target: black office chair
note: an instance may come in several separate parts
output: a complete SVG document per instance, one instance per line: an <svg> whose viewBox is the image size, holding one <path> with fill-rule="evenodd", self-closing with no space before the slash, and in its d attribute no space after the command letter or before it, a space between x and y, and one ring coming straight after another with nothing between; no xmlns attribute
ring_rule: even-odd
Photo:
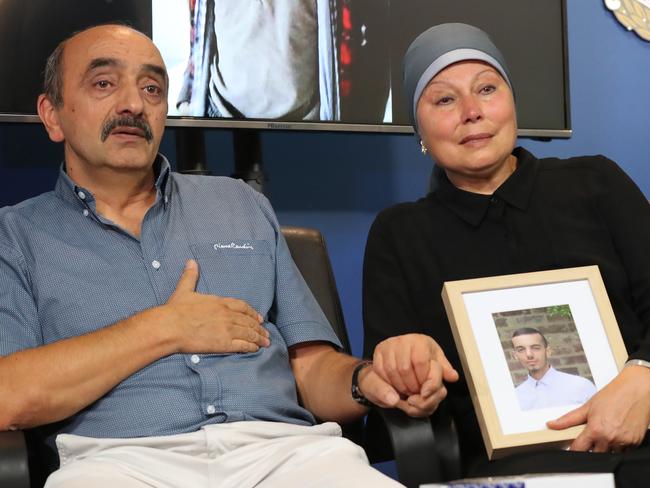
<svg viewBox="0 0 650 488"><path fill-rule="evenodd" d="M344 426L344 435L364 447L372 463L395 460L399 481L409 487L416 487L424 483L460 478L460 454L457 437L452 418L444 403L430 419L413 419L398 410L371 409L359 440L359 426ZM299 227L283 227L282 231L295 262L342 344L346 352L350 352L349 340L336 285L324 239L318 230Z"/></svg>
<svg viewBox="0 0 650 488"><path fill-rule="evenodd" d="M363 420L343 426L344 435L365 448L372 463L395 459L399 481L409 487L417 487L423 483L452 479L460 476L460 459L457 440L451 416L442 410L430 419L411 419L398 410L372 409L364 426ZM323 237L318 230L295 227L284 227L282 231L286 239L294 261L331 324L346 352L351 351L337 288ZM54 469L38 452L39 446L25 441L24 432L0 432L0 488L30 488L30 471L31 475L31 488L41 488L45 473Z"/></svg>
<svg viewBox="0 0 650 488"><path fill-rule="evenodd" d="M0 432L0 485L4 488L30 488L30 481L27 458L27 449L24 434L18 430L14 432Z"/></svg>

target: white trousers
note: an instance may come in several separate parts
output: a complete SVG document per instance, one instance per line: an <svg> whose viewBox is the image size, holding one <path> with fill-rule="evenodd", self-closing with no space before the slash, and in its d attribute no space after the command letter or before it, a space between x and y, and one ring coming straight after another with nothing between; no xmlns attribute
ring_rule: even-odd
<svg viewBox="0 0 650 488"><path fill-rule="evenodd" d="M313 426L302 426L273 422L247 421L206 426L197 432L169 436L123 439L99 439L66 434L59 435L56 440L62 467L48 478L45 488L141 488L145 487L186 488L220 487L231 488L262 487L266 488L313 487L396 487L401 485L370 466L362 448L342 437L340 427L334 423L326 423Z"/></svg>

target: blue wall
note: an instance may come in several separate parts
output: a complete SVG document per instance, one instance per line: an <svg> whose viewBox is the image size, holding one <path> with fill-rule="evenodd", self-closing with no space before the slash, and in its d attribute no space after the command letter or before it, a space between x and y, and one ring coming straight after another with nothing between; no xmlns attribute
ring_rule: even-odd
<svg viewBox="0 0 650 488"><path fill-rule="evenodd" d="M266 169L270 177L268 193L282 224L311 226L321 229L327 240L355 354L361 352L361 275L363 250L368 229L377 211L397 202L416 199L425 193L431 167L430 161L421 155L412 136L400 135L319 133L284 133L273 132L262 135ZM617 161L639 185L650 197L650 44L622 28L600 0L567 0L573 138L543 142L524 140L519 142L539 156L555 155L564 156L594 153L601 153ZM61 158L60 148L48 143L43 129L38 125L18 126L0 125L0 205L13 203L51 188L55 179L57 165ZM232 134L228 131L207 131L208 154L211 168L216 174L231 174L233 165ZM161 150L174 161L175 155L173 130L168 132Z"/></svg>

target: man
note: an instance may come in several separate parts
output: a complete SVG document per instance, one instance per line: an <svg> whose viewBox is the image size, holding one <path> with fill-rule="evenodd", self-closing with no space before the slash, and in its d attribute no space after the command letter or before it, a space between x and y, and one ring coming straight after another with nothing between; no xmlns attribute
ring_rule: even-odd
<svg viewBox="0 0 650 488"><path fill-rule="evenodd" d="M364 398L378 405L399 408L416 417L430 414L443 397L441 357L427 364L423 390L401 397L384 371L337 352L338 341L296 269L267 200L244 184L227 178L193 177L172 173L165 158L157 154L167 111L167 74L160 53L146 36L125 26L105 25L87 29L60 44L47 62L44 93L38 98L38 113L52 141L64 143L65 161L54 191L0 211L0 430L46 426L58 445L61 469L50 476L47 487L238 486L293 486L311 478L327 486L390 486L396 483L370 468L359 447L339 437L340 429L332 421L317 425L315 419L345 422L365 414Z"/></svg>
<svg viewBox="0 0 650 488"><path fill-rule="evenodd" d="M528 410L567 405L580 405L588 401L596 392L596 387L592 382L580 376L565 373L559 371L552 367L548 360L551 355L551 349L546 338L538 329L528 327L515 330L512 335L513 356L529 373L527 379L517 386L515 390L522 410Z"/></svg>

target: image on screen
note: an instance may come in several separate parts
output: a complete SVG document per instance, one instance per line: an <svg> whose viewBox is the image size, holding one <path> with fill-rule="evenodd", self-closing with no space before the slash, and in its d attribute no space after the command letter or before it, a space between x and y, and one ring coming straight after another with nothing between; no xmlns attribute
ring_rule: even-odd
<svg viewBox="0 0 650 488"><path fill-rule="evenodd" d="M444 22L466 22L484 29L501 49L508 62L516 99L520 134L567 137L570 132L566 46L565 0L491 0L270 0L258 1L206 0L32 0L1 0L0 13L0 121L34 121L36 99L41 90L43 67L48 54L67 36L86 27L108 22L124 22L150 35L160 50L170 73L169 125L224 126L240 127L244 121L252 127L290 129L410 131L402 84L402 57L411 41L430 26Z"/></svg>

